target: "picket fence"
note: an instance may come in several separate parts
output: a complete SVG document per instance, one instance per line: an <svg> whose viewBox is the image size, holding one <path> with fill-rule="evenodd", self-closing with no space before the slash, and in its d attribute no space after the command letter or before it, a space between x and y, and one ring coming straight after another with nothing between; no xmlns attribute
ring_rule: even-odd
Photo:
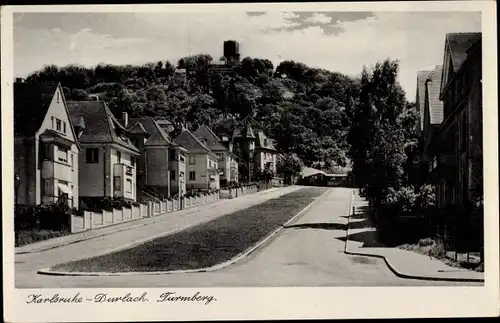
<svg viewBox="0 0 500 323"><path fill-rule="evenodd" d="M214 202L220 199L219 193L213 193L196 197L184 198L181 206L179 200L168 200L157 202L150 201L146 204L139 204L139 206L132 206L131 208L115 209L111 211L102 210L101 212L96 212L84 211L82 215L73 215L71 218L71 232L75 233L99 228L148 217L156 216L167 213Z"/></svg>

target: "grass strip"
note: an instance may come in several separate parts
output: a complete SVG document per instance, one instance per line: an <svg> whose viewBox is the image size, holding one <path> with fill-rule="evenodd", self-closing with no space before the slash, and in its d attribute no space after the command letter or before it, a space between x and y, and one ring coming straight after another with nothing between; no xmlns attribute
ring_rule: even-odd
<svg viewBox="0 0 500 323"><path fill-rule="evenodd" d="M164 271L206 268L226 261L249 249L284 224L319 196L325 192L328 188L308 187L242 210L237 211L203 224L198 225L175 234L159 238L132 248L108 254L58 265L54 266L51 270L73 272L107 272Z"/></svg>

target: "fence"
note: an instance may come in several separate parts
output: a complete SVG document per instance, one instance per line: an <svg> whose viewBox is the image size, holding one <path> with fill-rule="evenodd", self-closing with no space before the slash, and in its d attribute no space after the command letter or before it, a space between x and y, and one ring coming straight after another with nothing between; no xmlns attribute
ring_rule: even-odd
<svg viewBox="0 0 500 323"><path fill-rule="evenodd" d="M253 194L259 191L257 187L257 185L251 185L249 186L244 186L240 188L232 188L224 190L221 190L221 195L222 193L223 198L230 199L236 198L242 196L250 194Z"/></svg>
<svg viewBox="0 0 500 323"><path fill-rule="evenodd" d="M139 206L132 206L131 208L115 209L111 211L93 212L83 211L83 215L72 215L71 220L71 232L74 233L90 230L139 219L177 211L181 209L187 208L210 203L220 199L218 192L196 197L190 197L184 198L180 204L178 200L168 200L157 202L150 201L145 204L139 204Z"/></svg>

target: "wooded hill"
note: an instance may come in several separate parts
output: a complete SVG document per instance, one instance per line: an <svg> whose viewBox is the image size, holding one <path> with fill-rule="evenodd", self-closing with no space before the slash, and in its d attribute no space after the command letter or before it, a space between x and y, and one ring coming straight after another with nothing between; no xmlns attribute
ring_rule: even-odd
<svg viewBox="0 0 500 323"><path fill-rule="evenodd" d="M128 65L121 66L101 64L93 68L70 65L65 67L47 66L27 77L26 82L61 82L68 100L86 100L92 93L107 102L112 112L119 117L124 110L132 116L152 116L156 118L166 118L174 122L187 124L193 131L202 123L212 127L216 133L227 133L237 121L250 114L266 128L269 136L276 140L277 148L284 153L296 153L306 166L330 170L335 166L345 166L348 162L347 153L349 149L347 138L355 108L359 103L360 81L339 73L309 67L304 64L292 61L284 61L275 68L269 60L247 57L235 66L230 74L211 69L212 56L201 54L180 59L175 66L167 61L136 66ZM186 74L178 74L179 69L184 69Z"/></svg>

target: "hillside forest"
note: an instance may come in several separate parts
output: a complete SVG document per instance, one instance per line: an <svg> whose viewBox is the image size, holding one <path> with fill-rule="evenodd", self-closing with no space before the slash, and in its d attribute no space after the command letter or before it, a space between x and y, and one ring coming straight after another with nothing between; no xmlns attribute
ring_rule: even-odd
<svg viewBox="0 0 500 323"><path fill-rule="evenodd" d="M233 67L232 73L223 73L209 68L213 60L210 55L199 54L182 58L175 65L168 61L161 61L138 66L101 64L91 68L74 65L60 67L49 65L27 77L26 82L61 82L67 100L86 100L91 95L97 95L99 99L107 102L111 111L118 117L125 111L132 116L151 116L158 119L165 118L177 124L183 124L193 131L201 124L207 124L219 135L228 134L238 121L251 114L265 129L268 136L274 139L278 150L300 164L332 172L351 164L349 156L352 144L348 143L349 132L360 116L356 111L361 108L362 80L323 69L310 67L302 63L285 60L275 67L270 60L246 57ZM397 70L397 62L378 64L373 73L383 73L383 64L396 64ZM410 106L402 95L401 101L395 103L405 107ZM178 70L184 70L185 74L178 74Z"/></svg>

